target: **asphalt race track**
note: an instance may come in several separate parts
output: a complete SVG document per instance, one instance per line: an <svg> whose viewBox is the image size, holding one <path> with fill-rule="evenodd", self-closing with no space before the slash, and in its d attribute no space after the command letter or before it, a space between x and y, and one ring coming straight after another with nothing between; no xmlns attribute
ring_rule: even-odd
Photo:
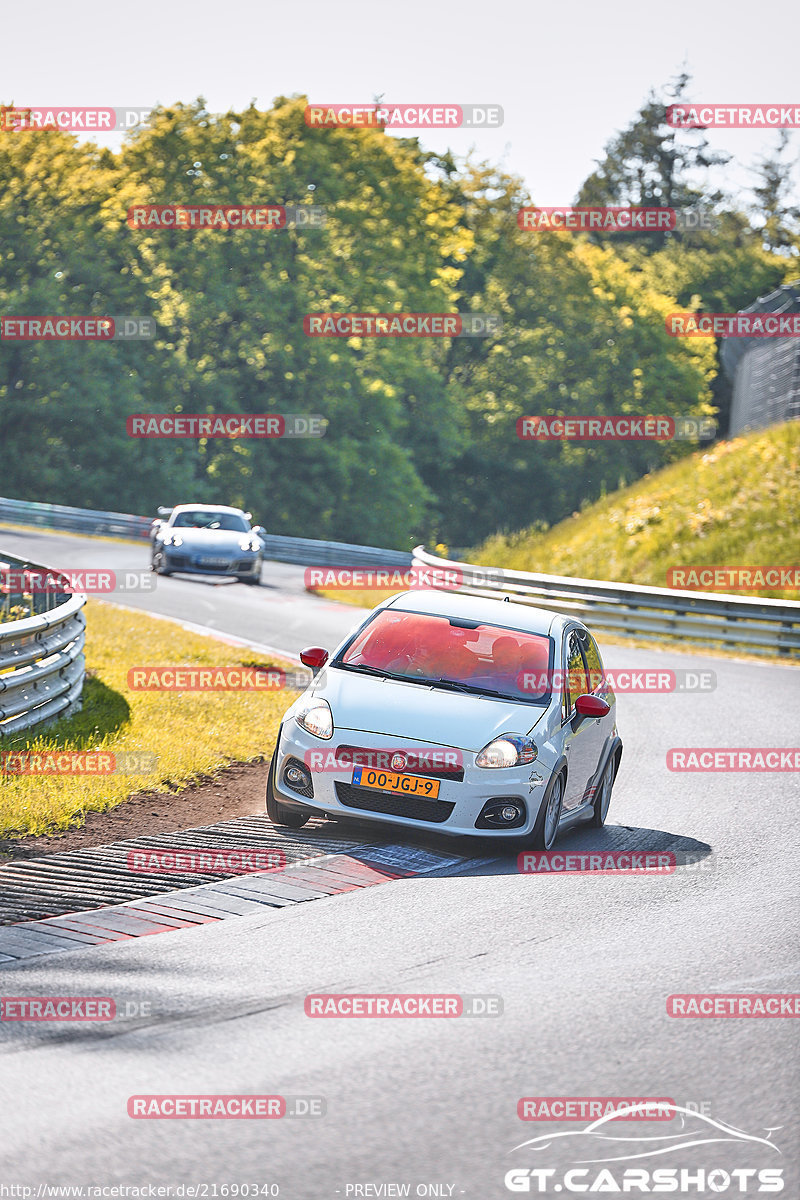
<svg viewBox="0 0 800 1200"><path fill-rule="evenodd" d="M785 1200L800 1197L797 1043L791 1019L670 1018L666 1006L670 994L798 992L798 777L790 773L672 773L664 761L669 747L790 747L797 744L797 668L609 645L605 664L614 667L676 666L716 672L716 689L706 693L619 695L618 719L625 750L606 830L582 829L559 839L558 850L692 847L697 861L668 875L522 875L512 855L479 858L426 874L154 937L48 955L2 969L2 996L114 996L121 1017L107 1024L0 1023L0 1183L38 1185L186 1184L185 1196L238 1195L222 1185L255 1185L288 1200L414 1195L490 1200L515 1194L505 1175L514 1168L553 1169L546 1195L579 1193L612 1156L615 1179L627 1168L716 1170L719 1195L769 1194L760 1170L781 1170ZM160 578L154 592L115 595L112 599L296 655L305 644L334 645L362 614L304 593L301 568L267 563L261 589L215 580ZM568 1138L517 1150L520 1143L557 1131L583 1129L587 1121L552 1124L520 1120L517 1101L530 1097L664 1097L741 1131L733 1135L686 1112L682 1150L634 1162L630 1145ZM304 999L310 993L441 994L500 998L501 1015L417 1018L316 1019L305 1014ZM145 1120L127 1115L132 1095L261 1094L319 1100L319 1114L270 1120ZM1 528L0 550L55 567L141 568L149 562L148 546ZM676 1122L615 1124L612 1134L640 1138L678 1131ZM543 1177L518 1176L537 1194ZM606 1182L586 1194L620 1192ZM569 1167L587 1172L562 1185ZM446 853L451 845L442 839L428 843Z"/></svg>

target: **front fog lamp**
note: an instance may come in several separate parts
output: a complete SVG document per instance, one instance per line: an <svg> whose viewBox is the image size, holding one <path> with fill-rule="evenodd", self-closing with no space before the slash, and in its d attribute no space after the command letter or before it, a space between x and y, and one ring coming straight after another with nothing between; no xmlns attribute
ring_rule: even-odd
<svg viewBox="0 0 800 1200"><path fill-rule="evenodd" d="M534 743L529 737L512 734L505 734L491 742L480 751L476 758L476 766L483 768L501 768L512 767L531 763L536 759L538 752Z"/></svg>
<svg viewBox="0 0 800 1200"><path fill-rule="evenodd" d="M326 701L318 699L310 702L297 713L295 719L300 726L315 737L327 740L331 738L333 733L333 721L330 707Z"/></svg>

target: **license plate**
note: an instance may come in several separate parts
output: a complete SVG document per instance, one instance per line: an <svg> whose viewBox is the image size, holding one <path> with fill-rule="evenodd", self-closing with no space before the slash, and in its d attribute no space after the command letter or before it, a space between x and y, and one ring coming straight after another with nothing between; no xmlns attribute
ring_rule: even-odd
<svg viewBox="0 0 800 1200"><path fill-rule="evenodd" d="M228 559L205 557L200 557L198 561L200 565L219 567L227 566L229 561Z"/></svg>
<svg viewBox="0 0 800 1200"><path fill-rule="evenodd" d="M353 770L352 784L399 794L415 796L419 798L434 799L439 797L440 781L435 779L386 771L363 767L358 767Z"/></svg>

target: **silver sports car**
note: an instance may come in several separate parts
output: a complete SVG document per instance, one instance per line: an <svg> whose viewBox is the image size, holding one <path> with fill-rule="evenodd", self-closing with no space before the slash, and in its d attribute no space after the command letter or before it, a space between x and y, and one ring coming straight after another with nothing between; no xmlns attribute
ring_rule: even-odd
<svg viewBox="0 0 800 1200"><path fill-rule="evenodd" d="M151 568L159 574L186 573L234 576L243 582L255 585L260 583L264 544L260 536L264 531L260 525L250 526L251 514L232 507L217 505L184 504L171 509L159 509L159 513L169 514L167 521L159 518L153 521L150 534L152 541Z"/></svg>

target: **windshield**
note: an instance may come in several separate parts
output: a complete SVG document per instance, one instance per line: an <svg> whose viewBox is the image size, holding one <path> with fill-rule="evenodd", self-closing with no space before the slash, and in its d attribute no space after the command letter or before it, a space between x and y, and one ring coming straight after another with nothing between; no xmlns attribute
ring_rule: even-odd
<svg viewBox="0 0 800 1200"><path fill-rule="evenodd" d="M418 681L456 685L462 690L542 703L549 701L552 660L552 643L550 637L455 618L382 609L334 661L331 665Z"/></svg>
<svg viewBox="0 0 800 1200"><path fill-rule="evenodd" d="M172 528L188 528L248 532L250 528L249 523L243 517L236 514L211 510L187 510L177 514L172 524Z"/></svg>

